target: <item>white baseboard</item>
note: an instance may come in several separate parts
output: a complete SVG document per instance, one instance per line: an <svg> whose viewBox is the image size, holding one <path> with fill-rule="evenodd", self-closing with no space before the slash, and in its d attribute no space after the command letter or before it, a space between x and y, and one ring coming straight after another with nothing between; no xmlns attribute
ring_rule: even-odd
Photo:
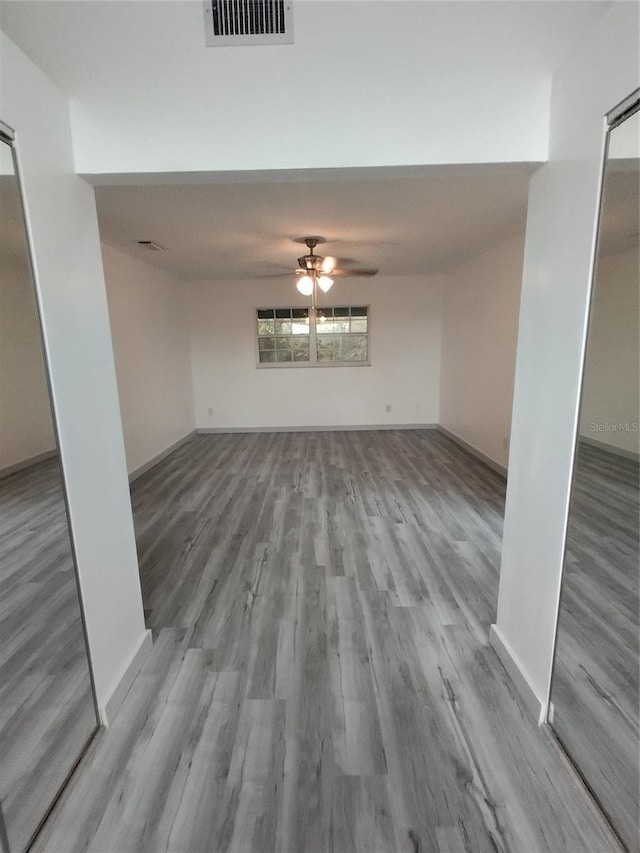
<svg viewBox="0 0 640 853"><path fill-rule="evenodd" d="M412 424L370 424L348 425L330 425L255 427L232 427L196 428L196 434L260 433L299 432L359 431L386 430L392 431L397 430L437 429L438 425L433 423L416 423Z"/></svg>
<svg viewBox="0 0 640 853"><path fill-rule="evenodd" d="M545 702L540 699L528 678L521 664L496 625L492 623L489 634L489 643L496 653L523 700L540 726L546 722L546 709Z"/></svg>
<svg viewBox="0 0 640 853"><path fill-rule="evenodd" d="M150 470L162 461L183 444L187 442L190 438L196 434L197 430L193 430L175 442L138 468L131 472L128 477L130 483Z"/></svg>
<svg viewBox="0 0 640 853"><path fill-rule="evenodd" d="M0 479L4 478L25 469L32 467L32 466L57 456L58 452L56 449L52 449L1 469L0 470Z"/></svg>
<svg viewBox="0 0 640 853"><path fill-rule="evenodd" d="M112 723L125 697L152 649L153 642L151 630L146 629L139 644L130 657L109 697L104 704L99 706L100 723L106 727Z"/></svg>
<svg viewBox="0 0 640 853"><path fill-rule="evenodd" d="M478 459L505 478L507 477L507 468L489 457L451 431L438 424L438 430L444 434L466 451Z"/></svg>

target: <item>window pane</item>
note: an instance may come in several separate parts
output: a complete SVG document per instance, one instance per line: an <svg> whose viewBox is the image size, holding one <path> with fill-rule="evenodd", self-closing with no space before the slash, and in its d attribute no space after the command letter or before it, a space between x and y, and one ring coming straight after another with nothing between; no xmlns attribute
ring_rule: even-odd
<svg viewBox="0 0 640 853"><path fill-rule="evenodd" d="M274 309L257 309L257 315L259 319L272 319L274 316Z"/></svg>
<svg viewBox="0 0 640 853"><path fill-rule="evenodd" d="M367 317L367 307L351 307L351 317Z"/></svg>
<svg viewBox="0 0 640 853"><path fill-rule="evenodd" d="M269 335L274 333L274 323L273 319L269 320L258 320L258 335Z"/></svg>
<svg viewBox="0 0 640 853"><path fill-rule="evenodd" d="M334 321L334 333L348 333L350 330L350 322L348 318L346 319L340 319Z"/></svg>
<svg viewBox="0 0 640 853"><path fill-rule="evenodd" d="M275 348L278 350L285 350L289 351L290 349L289 339L286 337L276 337L273 339L275 342Z"/></svg>
<svg viewBox="0 0 640 853"><path fill-rule="evenodd" d="M275 358L276 362L292 362L292 354L290 349L282 350L282 351L278 350L275 354Z"/></svg>
<svg viewBox="0 0 640 853"><path fill-rule="evenodd" d="M349 307L334 307L333 312L335 317L348 317L350 311Z"/></svg>
<svg viewBox="0 0 640 853"><path fill-rule="evenodd" d="M328 320L324 318L316 324L316 332L323 335L328 334L332 334L334 331L334 322L330 319Z"/></svg>
<svg viewBox="0 0 640 853"><path fill-rule="evenodd" d="M330 337L325 337L317 339L317 358L318 362L333 361L333 339Z"/></svg>
<svg viewBox="0 0 640 853"><path fill-rule="evenodd" d="M275 318L287 319L291 319L291 308L286 308L284 309L275 309Z"/></svg>
<svg viewBox="0 0 640 853"><path fill-rule="evenodd" d="M308 341L296 341L297 344L301 344L303 346L294 346L293 351L293 360L297 362L308 362L310 359L310 354Z"/></svg>
<svg viewBox="0 0 640 853"><path fill-rule="evenodd" d="M333 357L335 361L341 361L345 360L344 355L344 351L345 345L344 336L340 335L335 337L334 340Z"/></svg>
<svg viewBox="0 0 640 853"><path fill-rule="evenodd" d="M275 333L278 335L291 335L291 320L284 320L278 319L274 321L275 325Z"/></svg>
<svg viewBox="0 0 640 853"><path fill-rule="evenodd" d="M275 362L275 351L263 351L259 353L259 359L260 363L271 363Z"/></svg>
<svg viewBox="0 0 640 853"><path fill-rule="evenodd" d="M308 323L309 309L305 308L295 308L291 311L293 319L302 319L306 318Z"/></svg>
<svg viewBox="0 0 640 853"><path fill-rule="evenodd" d="M364 318L353 318L351 321L351 332L353 333L362 332L367 333L367 321L366 317Z"/></svg>
<svg viewBox="0 0 640 853"><path fill-rule="evenodd" d="M346 361L367 361L367 337L363 335L351 335L344 337L343 342L342 358Z"/></svg>
<svg viewBox="0 0 640 853"><path fill-rule="evenodd" d="M274 342L273 338L259 338L258 343L259 345L259 349L261 352L275 349L274 348Z"/></svg>
<svg viewBox="0 0 640 853"><path fill-rule="evenodd" d="M305 319L298 319L293 321L291 331L293 335L302 335L309 336L309 321L308 317Z"/></svg>

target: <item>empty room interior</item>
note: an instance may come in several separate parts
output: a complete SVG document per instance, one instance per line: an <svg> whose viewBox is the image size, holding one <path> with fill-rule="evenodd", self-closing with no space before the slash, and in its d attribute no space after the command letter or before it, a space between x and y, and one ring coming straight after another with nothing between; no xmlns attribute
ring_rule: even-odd
<svg viewBox="0 0 640 853"><path fill-rule="evenodd" d="M640 5L634 0L502 0L0 0L0 853L639 853Z"/></svg>

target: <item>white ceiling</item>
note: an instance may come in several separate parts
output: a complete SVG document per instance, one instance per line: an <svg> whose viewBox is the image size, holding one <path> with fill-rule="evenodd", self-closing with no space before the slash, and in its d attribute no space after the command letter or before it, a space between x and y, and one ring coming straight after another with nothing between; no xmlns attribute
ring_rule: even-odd
<svg viewBox="0 0 640 853"><path fill-rule="evenodd" d="M102 240L114 247L185 280L245 280L291 273L306 249L293 241L297 236L323 235L328 242L316 252L347 258L353 266L376 267L385 276L443 274L525 230L528 184L536 164L348 170L307 173L267 173L237 176L190 176L190 183L148 184L95 187ZM638 160L609 161L599 249L604 254L621 251L638 244L639 195ZM138 246L137 240L153 240L167 250L157 253Z"/></svg>
<svg viewBox="0 0 640 853"><path fill-rule="evenodd" d="M326 253L350 258L387 276L442 273L524 229L528 181L536 163L442 166L389 166L394 163L480 162L545 156L542 145L535 155L515 156L534 131L543 139L551 73L569 49L606 10L608 3L515 0L463 2L337 2L296 0L296 45L290 49L205 50L200 0L93 0L0 1L0 26L70 96L75 153L94 175L101 232L107 243L185 279L247 279L294 269L302 248L291 240L310 233L327 237ZM287 166L382 162L386 168L296 169L275 171L279 157ZM186 163L188 169L246 168L250 171L168 174ZM152 239L168 249L154 254L135 245L141 239ZM226 165L242 147L243 166ZM246 166L253 151L258 165ZM471 141L463 152L459 140Z"/></svg>
<svg viewBox="0 0 640 853"><path fill-rule="evenodd" d="M439 74L452 73L469 77L469 71L499 67L516 76L525 70L552 73L570 49L612 4L608 0L397 0L294 0L294 39L305 51L322 49L322 57L308 62L302 73L308 80L313 67L328 75L345 48L351 48L351 63L362 65L362 56L356 51L358 38L366 39L370 51L364 70L373 73L372 64L386 61L383 50L399 43L408 63L418 47L422 65ZM255 65L265 56L283 56L283 52L257 49L205 49L202 0L1 0L0 27L71 97L105 97L123 80L141 81L145 68L160 76L164 71L183 82L192 76L199 58L208 56L211 70L232 69L238 72L249 56ZM144 92L120 92L120 101L140 99ZM166 91L166 98L175 98L181 88ZM217 80L209 76L203 85L214 86Z"/></svg>
<svg viewBox="0 0 640 853"><path fill-rule="evenodd" d="M196 185L96 187L101 233L106 243L184 279L241 280L291 272L304 248L292 241L295 236L320 233L330 240L323 253L340 255L380 269L380 276L415 275L446 272L503 240L524 230L528 168L479 167L453 170L411 170L417 174L392 177L388 171L378 179L321 180L265 180L258 181ZM600 227L599 251L603 254L624 251L638 245L640 222L639 160L610 161L606 174L605 199ZM0 260L3 265L24 263L25 249L23 225L14 178L0 177ZM137 239L154 239L168 249L158 254L138 247Z"/></svg>
<svg viewBox="0 0 640 853"><path fill-rule="evenodd" d="M539 161L546 157L551 73L610 5L592 0L363 0L294 0L294 44L277 47L206 48L201 0L1 0L0 27L70 98L76 168L83 174L277 169Z"/></svg>
<svg viewBox="0 0 640 853"><path fill-rule="evenodd" d="M97 186L96 193L101 235L108 244L184 279L237 280L292 271L305 248L291 241L298 236L321 235L328 239L322 253L351 258L361 266L378 268L385 276L444 273L503 240L524 231L528 183L533 164L513 166L435 167L378 170L366 169L324 173L266 173L236 180L222 176L215 182L185 185ZM139 248L135 241L151 239L168 250L160 253Z"/></svg>
<svg viewBox="0 0 640 853"><path fill-rule="evenodd" d="M102 239L111 246L186 280L244 280L291 273L305 248L292 241L298 236L323 235L328 243L316 251L347 258L356 266L373 267L385 276L444 274L502 241L525 231L529 179L535 164L512 166L437 167L349 170L312 173L266 173L254 175L206 177L206 183L177 183L157 185L96 186L96 198ZM604 254L628 249L638 243L639 196L638 159L609 162L599 250ZM138 247L137 240L154 240L166 249L163 253Z"/></svg>

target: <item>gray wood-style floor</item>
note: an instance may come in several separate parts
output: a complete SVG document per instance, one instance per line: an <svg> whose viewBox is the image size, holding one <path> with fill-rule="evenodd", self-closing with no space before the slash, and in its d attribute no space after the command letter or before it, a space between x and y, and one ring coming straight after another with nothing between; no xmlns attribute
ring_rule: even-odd
<svg viewBox="0 0 640 853"><path fill-rule="evenodd" d="M639 638L639 463L581 442L578 452L569 526L552 694L555 729L631 850L640 851L639 825L640 757L639 722L640 703Z"/></svg>
<svg viewBox="0 0 640 853"><path fill-rule="evenodd" d="M97 726L58 462L53 458L0 480L0 805L6 833L4 844L13 853L24 850Z"/></svg>
<svg viewBox="0 0 640 853"><path fill-rule="evenodd" d="M496 606L504 485L500 478L435 431L354 432L207 435L195 437L132 486L145 606L156 644L110 729L96 738L33 849L38 853L365 853L605 853L619 849L557 749L524 709L486 639Z"/></svg>

